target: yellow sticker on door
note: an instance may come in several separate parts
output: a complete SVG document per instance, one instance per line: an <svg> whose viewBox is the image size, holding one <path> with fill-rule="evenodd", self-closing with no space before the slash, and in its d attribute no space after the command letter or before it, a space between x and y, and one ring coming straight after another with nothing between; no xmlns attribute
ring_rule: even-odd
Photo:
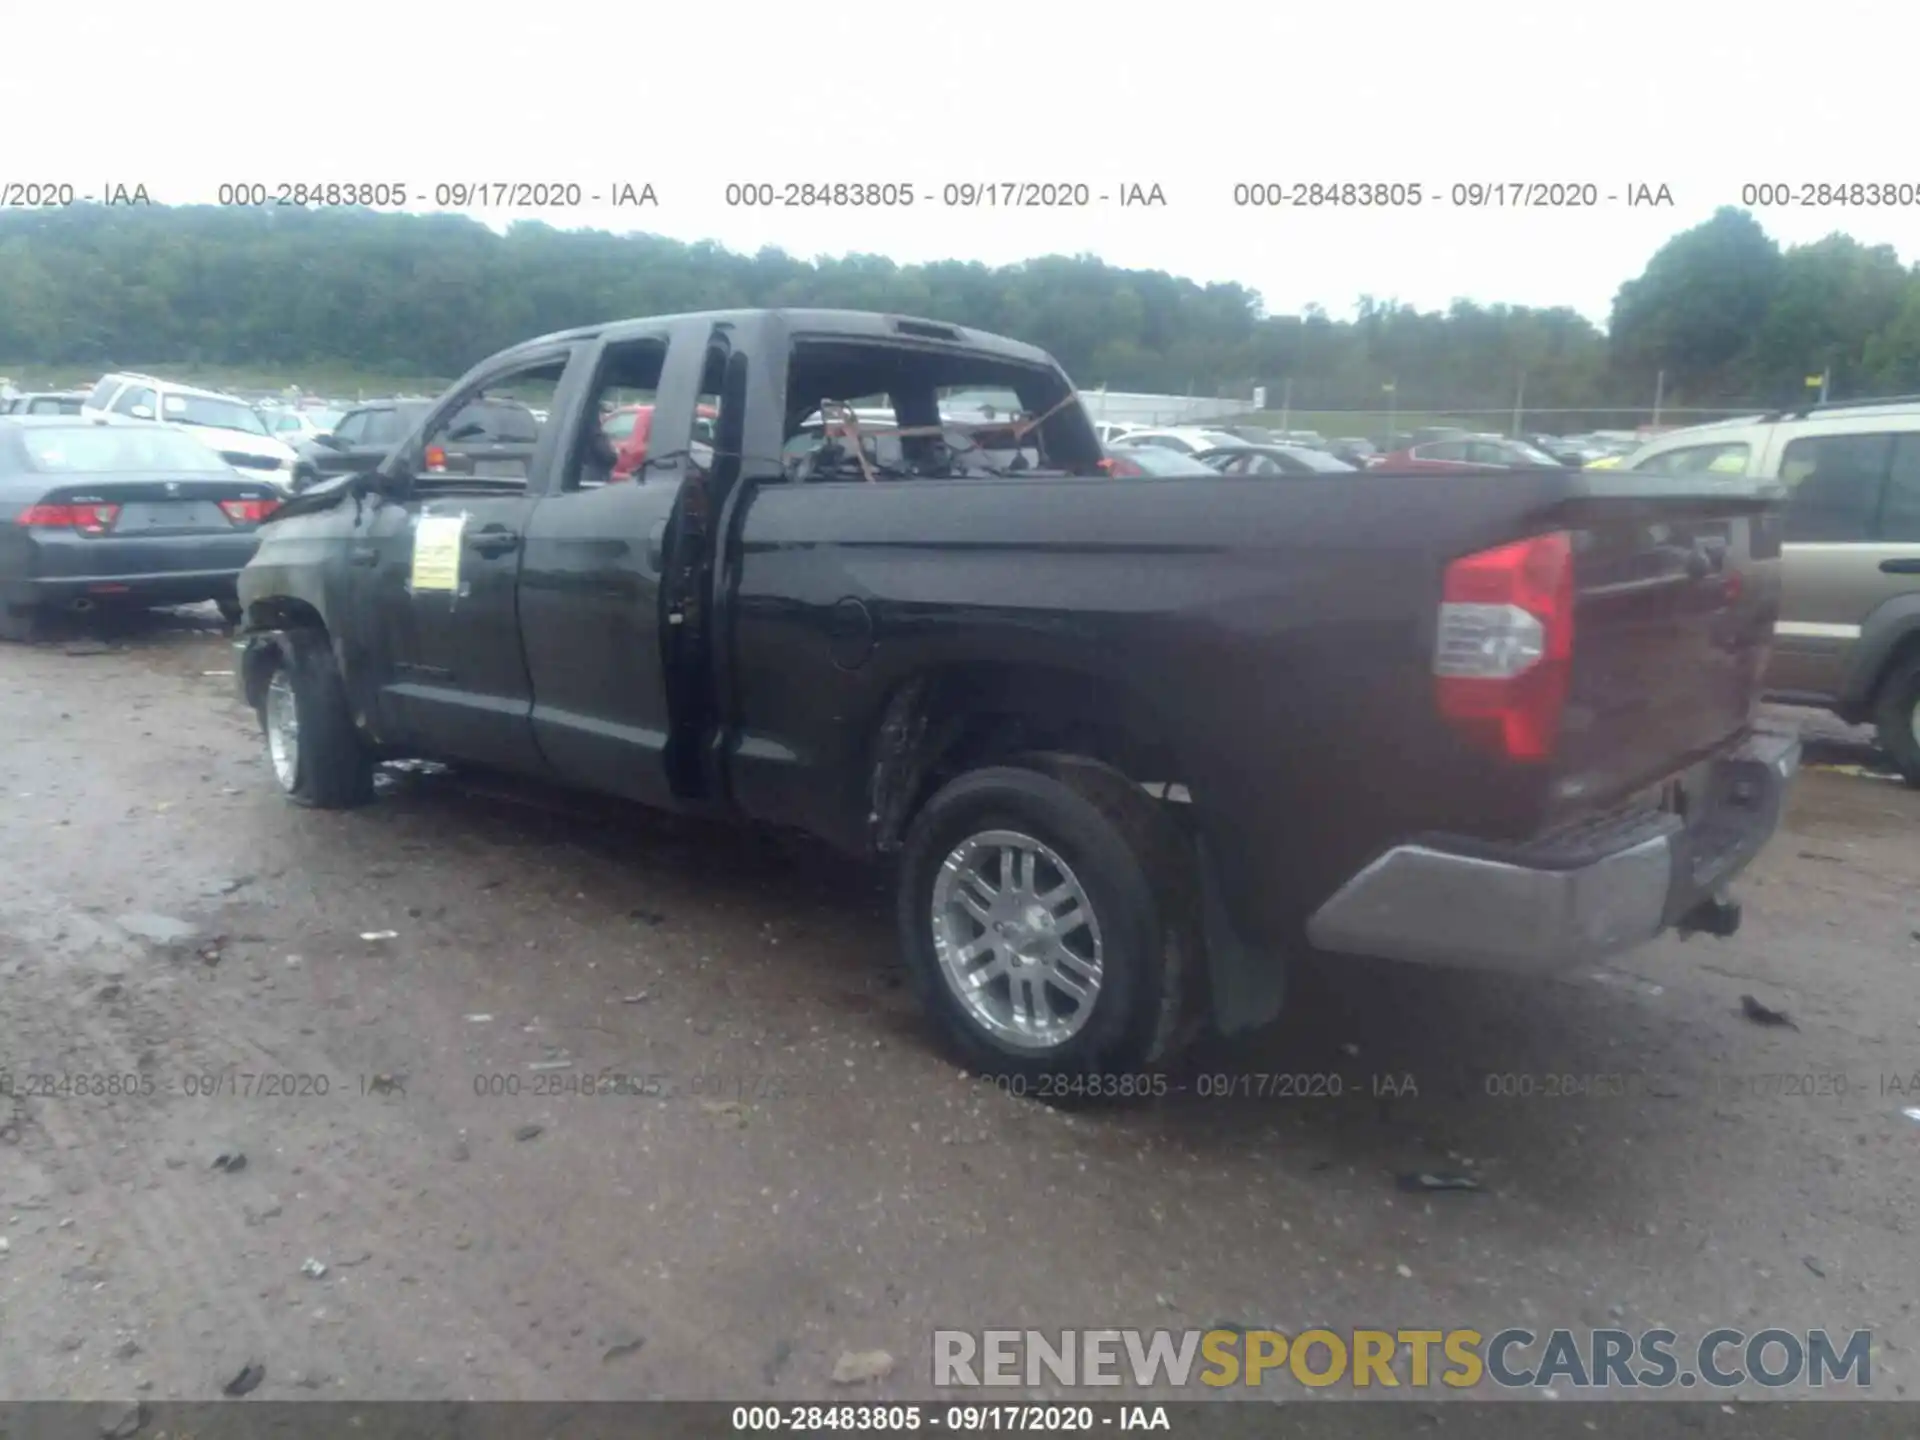
<svg viewBox="0 0 1920 1440"><path fill-rule="evenodd" d="M465 516L441 516L423 515L418 518L415 529L410 589L415 592L456 593L460 583L460 563Z"/></svg>

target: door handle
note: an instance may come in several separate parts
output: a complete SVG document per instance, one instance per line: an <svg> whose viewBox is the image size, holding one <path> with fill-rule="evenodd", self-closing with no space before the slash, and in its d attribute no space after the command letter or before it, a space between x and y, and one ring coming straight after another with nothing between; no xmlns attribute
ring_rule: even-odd
<svg viewBox="0 0 1920 1440"><path fill-rule="evenodd" d="M1920 558L1906 558L1902 559L1889 559L1881 562L1879 568L1882 573L1894 575L1920 575Z"/></svg>
<svg viewBox="0 0 1920 1440"><path fill-rule="evenodd" d="M521 538L517 533L495 529L479 531L468 539L469 546L481 555L491 557L507 553L517 548L521 542Z"/></svg>

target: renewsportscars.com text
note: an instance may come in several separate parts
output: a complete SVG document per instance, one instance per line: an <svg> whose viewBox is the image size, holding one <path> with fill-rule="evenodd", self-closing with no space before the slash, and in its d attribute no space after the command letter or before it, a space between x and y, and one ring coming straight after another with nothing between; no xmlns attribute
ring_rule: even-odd
<svg viewBox="0 0 1920 1440"><path fill-rule="evenodd" d="M1212 1389L1283 1384L1316 1388L1345 1384L1357 1388L1494 1387L1579 1390L1729 1388L1745 1385L1871 1388L1872 1332L1858 1329L1838 1337L1826 1330L1714 1328L1690 1343L1668 1329L1534 1330L1510 1327L1493 1333L1463 1329L1243 1330L939 1330L934 1333L933 1384L940 1387L1132 1386Z"/></svg>

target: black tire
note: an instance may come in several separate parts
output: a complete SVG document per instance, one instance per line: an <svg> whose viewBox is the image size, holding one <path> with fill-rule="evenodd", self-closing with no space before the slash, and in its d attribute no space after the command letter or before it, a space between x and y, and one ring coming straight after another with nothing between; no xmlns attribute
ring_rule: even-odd
<svg viewBox="0 0 1920 1440"><path fill-rule="evenodd" d="M315 629L287 631L280 639L277 653L261 678L261 702L258 711L268 751L269 772L292 801L315 808L340 809L366 804L374 798L374 760L354 725L343 684L325 632ZM289 775L282 775L275 760L271 714L276 680L283 676L290 687L297 726Z"/></svg>
<svg viewBox="0 0 1920 1440"><path fill-rule="evenodd" d="M44 637L46 613L41 606L30 604L11 604L0 601L0 640L31 645Z"/></svg>
<svg viewBox="0 0 1920 1440"><path fill-rule="evenodd" d="M1891 758L1908 785L1920 789L1920 655L1910 655L1889 670L1878 688L1874 717L1879 745Z"/></svg>
<svg viewBox="0 0 1920 1440"><path fill-rule="evenodd" d="M1136 1099L1152 1091L1147 1069L1168 1058L1182 1033L1191 947L1177 836L1140 789L1105 767L1064 759L1046 770L1001 765L966 773L939 790L916 817L905 844L898 878L897 923L908 970L924 1007L941 1035L966 1067L1015 1091L1059 1103ZM1078 1029L1057 1044L1032 1049L1011 1043L973 1013L945 973L936 936L935 888L949 856L969 838L1005 830L1036 840L1070 869L1097 922L1102 947L1099 984Z"/></svg>

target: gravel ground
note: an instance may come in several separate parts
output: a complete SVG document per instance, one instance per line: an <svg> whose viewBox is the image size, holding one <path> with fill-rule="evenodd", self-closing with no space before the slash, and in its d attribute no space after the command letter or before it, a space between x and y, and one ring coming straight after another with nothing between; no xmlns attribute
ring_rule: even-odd
<svg viewBox="0 0 1920 1440"><path fill-rule="evenodd" d="M1744 887L1747 926L1734 940L1661 941L1604 972L1533 983L1356 963L1310 970L1283 1022L1259 1037L1206 1049L1146 1108L1066 1115L969 1080L931 1048L893 962L883 879L799 842L424 774L400 775L370 810L334 815L289 807L269 786L253 720L233 699L226 637L192 612L123 628L106 642L0 648L0 1055L17 1093L0 1107L0 1398L209 1398L248 1364L264 1366L260 1398L885 1398L929 1395L935 1327L1427 1326L1873 1328L1875 1393L1903 1396L1916 1377L1916 1164L1920 1027L1920 795L1876 773L1857 735L1825 723L1787 824ZM1216 1074L1251 1092L1278 1073L1338 1075L1338 1098L1203 1097ZM890 1354L892 1373L851 1392L829 1378L846 1351ZM42 1077L137 1077L118 1095L19 1094ZM1423 1170L1477 1176L1479 1193L1407 1194L1395 1177ZM638 1095L583 1095L567 1088L606 1069L643 1078ZM1623 1077L1600 1094L1548 1098L1561 1075ZM1744 1018L1743 993L1791 1016L1793 1028ZM1782 1093L1781 1074L1826 1076L1820 1096Z"/></svg>

